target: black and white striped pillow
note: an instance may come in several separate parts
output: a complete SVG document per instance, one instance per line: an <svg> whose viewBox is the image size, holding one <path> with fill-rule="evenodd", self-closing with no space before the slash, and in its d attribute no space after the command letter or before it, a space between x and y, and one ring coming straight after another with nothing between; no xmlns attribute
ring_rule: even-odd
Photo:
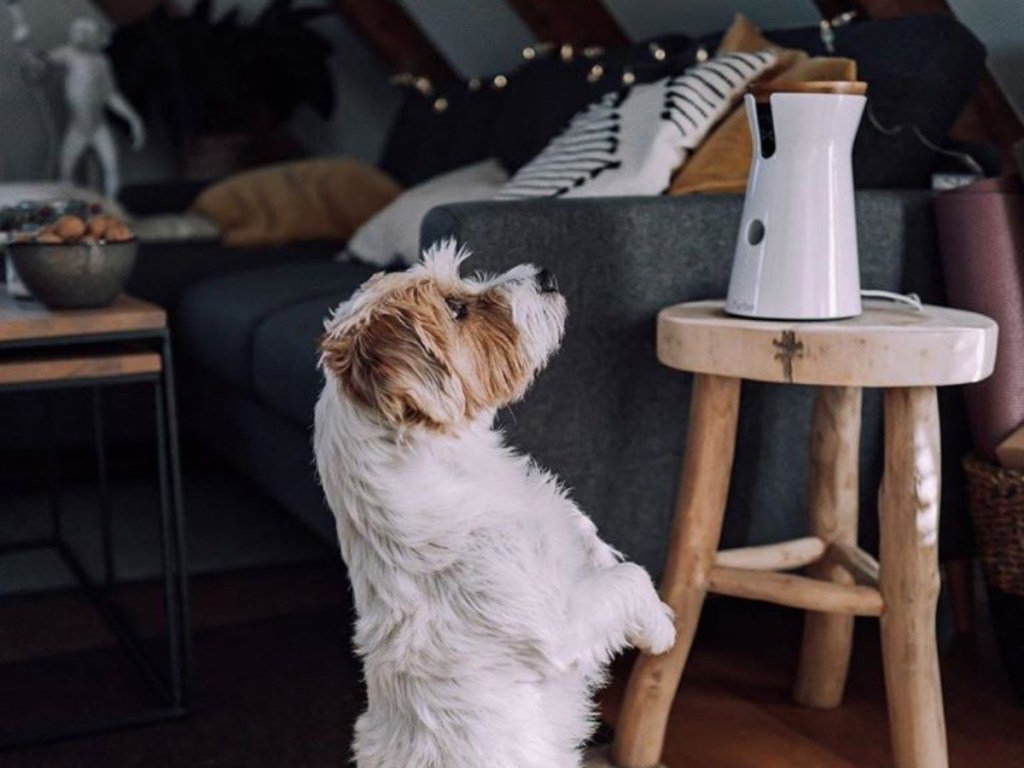
<svg viewBox="0 0 1024 768"><path fill-rule="evenodd" d="M775 53L768 51L728 54L694 66L679 75L609 94L574 117L567 128L503 187L496 199L512 199L559 196L572 197L639 195L658 195L668 187L673 173L684 161L688 152L696 149L713 126L729 111L748 85L776 62Z"/></svg>

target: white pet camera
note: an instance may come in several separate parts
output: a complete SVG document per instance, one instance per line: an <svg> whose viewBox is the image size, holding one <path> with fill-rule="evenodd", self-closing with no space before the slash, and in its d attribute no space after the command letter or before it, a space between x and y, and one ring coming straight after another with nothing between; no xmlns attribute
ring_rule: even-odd
<svg viewBox="0 0 1024 768"><path fill-rule="evenodd" d="M753 139L754 155L736 248L726 307L727 313L755 318L803 320L848 318L861 314L860 282L851 157L852 146L865 104L866 82L783 83L773 82L752 86L744 98Z"/></svg>

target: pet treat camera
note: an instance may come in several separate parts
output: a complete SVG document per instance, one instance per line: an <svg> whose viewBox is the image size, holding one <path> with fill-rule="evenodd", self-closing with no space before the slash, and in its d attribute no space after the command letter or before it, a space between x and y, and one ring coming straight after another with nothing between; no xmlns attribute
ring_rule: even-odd
<svg viewBox="0 0 1024 768"><path fill-rule="evenodd" d="M861 314L859 266L851 159L852 145L866 101L866 82L779 83L773 82L752 86L744 98L754 145L752 164L726 304L727 313L755 318L804 320L845 318Z"/></svg>

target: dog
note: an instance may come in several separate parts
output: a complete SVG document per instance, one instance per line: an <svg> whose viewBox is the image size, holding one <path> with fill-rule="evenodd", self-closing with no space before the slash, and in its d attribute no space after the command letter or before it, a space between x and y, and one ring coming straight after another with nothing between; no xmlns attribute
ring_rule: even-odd
<svg viewBox="0 0 1024 768"><path fill-rule="evenodd" d="M325 383L316 407L314 441L318 474L336 522L341 552L348 569L357 615L353 643L364 664L369 706L356 722L353 748L358 768L573 768L582 764L583 747L597 723L592 697L612 656L631 644L653 655L668 651L675 641L674 616L658 595L648 574L599 538L594 524L571 500L555 478L509 448L493 425L497 410L520 399L559 346L568 312L551 272L521 264L498 277L460 278L460 266L469 254L448 240L433 247L408 271L376 274L326 320L319 355Z"/></svg>

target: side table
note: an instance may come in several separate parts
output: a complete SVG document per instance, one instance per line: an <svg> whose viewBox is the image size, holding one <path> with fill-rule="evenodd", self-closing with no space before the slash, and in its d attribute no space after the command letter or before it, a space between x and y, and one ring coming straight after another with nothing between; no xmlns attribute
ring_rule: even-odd
<svg viewBox="0 0 1024 768"><path fill-rule="evenodd" d="M808 707L836 707L843 696L853 637L853 616L879 616L891 734L896 768L945 768L948 762L935 631L935 614L940 585L937 556L940 482L939 427L936 387L984 380L995 367L996 322L977 314L930 306L917 309L870 300L861 316L843 321L796 322L747 320L726 315L721 300L678 305L661 311L658 320L658 358L670 368L695 373L687 444L670 547L661 590L662 598L675 609L678 637L675 648L660 657L639 656L627 687L612 755L620 768L652 768L660 760L668 716L690 649L706 592L767 601L807 611L794 699ZM811 536L790 542L718 552L733 460L742 379L818 386L812 426L809 506ZM880 497L880 562L857 546L858 476L861 388L884 388L885 465ZM807 567L806 577L783 572Z"/></svg>
<svg viewBox="0 0 1024 768"><path fill-rule="evenodd" d="M35 733L22 733L0 737L0 748L23 746L181 716L186 712L188 671L191 659L183 509L171 345L164 309L124 294L107 308L52 312L33 302L18 301L0 290L0 392L86 388L91 390L97 473L102 559L102 573L99 579L92 577L62 534L59 492L55 480L55 453L51 446L50 522L48 535L31 541L0 544L0 554L41 549L52 550L68 569L105 623L156 691L160 704L154 708L110 720L83 720ZM111 601L109 592L115 578L107 494L106 463L100 393L104 387L140 382L153 384L159 484L162 576L167 628L167 664L154 661L128 617Z"/></svg>

